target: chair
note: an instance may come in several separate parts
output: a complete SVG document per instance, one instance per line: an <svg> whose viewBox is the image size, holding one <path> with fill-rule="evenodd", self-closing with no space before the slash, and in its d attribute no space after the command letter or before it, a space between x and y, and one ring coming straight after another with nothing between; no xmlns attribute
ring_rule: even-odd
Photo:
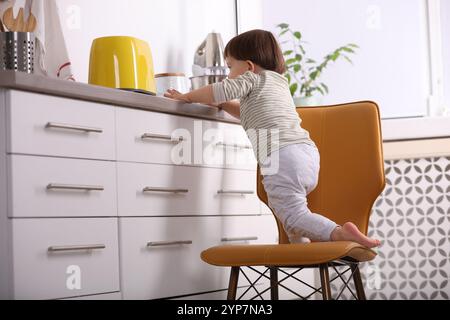
<svg viewBox="0 0 450 320"><path fill-rule="evenodd" d="M379 108L374 102L357 102L332 106L314 107L298 107L297 111L302 119L302 126L309 131L321 154L321 166L318 186L308 197L308 204L312 212L317 212L340 224L351 220L363 233L367 234L370 214L375 201L385 187L385 180ZM279 286L287 288L281 283L291 276L304 284L300 279L295 278L294 273L288 274L283 269L294 268L298 270L309 268L318 268L320 272L321 287L307 297L297 295L302 299L309 298L317 292L322 294L324 300L332 299L330 282L341 277L345 285L356 299L366 300L359 267L359 263L374 260L377 252L353 242L316 242L305 244L290 244L282 225L278 222L279 244L222 245L210 248L201 253L202 260L214 266L230 267L231 271L227 298L235 301L240 272L246 267L258 273L260 278L270 278L270 295L273 300L279 299ZM269 205L258 166L257 171L257 193L260 200ZM337 272L339 266L347 269L344 273L352 271L346 282L342 273ZM339 275L330 281L329 268L333 268ZM279 281L278 276L280 271L289 276ZM356 294L351 290L349 283L353 278ZM251 284L260 298L262 294L255 287L255 282ZM256 267L266 267L265 272L258 271ZM270 276L265 275L269 270Z"/></svg>

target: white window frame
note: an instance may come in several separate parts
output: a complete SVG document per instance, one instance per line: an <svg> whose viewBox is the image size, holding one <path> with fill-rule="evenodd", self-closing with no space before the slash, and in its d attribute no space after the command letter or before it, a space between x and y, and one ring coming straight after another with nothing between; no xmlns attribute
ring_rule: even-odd
<svg viewBox="0 0 450 320"><path fill-rule="evenodd" d="M444 93L444 72L443 49L441 14L441 0L426 0L427 7L427 11L429 54L430 89L430 94L429 98L428 111L428 116L440 116L445 115L448 111L448 106L445 106Z"/></svg>

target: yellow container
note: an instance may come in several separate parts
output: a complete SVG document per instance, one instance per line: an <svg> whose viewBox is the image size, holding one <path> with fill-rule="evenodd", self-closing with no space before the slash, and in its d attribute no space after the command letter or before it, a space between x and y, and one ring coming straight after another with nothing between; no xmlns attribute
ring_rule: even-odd
<svg viewBox="0 0 450 320"><path fill-rule="evenodd" d="M147 42L131 37L119 36L96 38L92 44L90 56L89 77L89 84L134 91L142 91L156 95L156 84L154 74L153 62L151 50Z"/></svg>

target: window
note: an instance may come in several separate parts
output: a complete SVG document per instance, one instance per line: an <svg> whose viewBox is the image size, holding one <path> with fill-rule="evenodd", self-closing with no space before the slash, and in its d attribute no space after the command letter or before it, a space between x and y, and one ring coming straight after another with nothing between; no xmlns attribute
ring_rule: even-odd
<svg viewBox="0 0 450 320"><path fill-rule="evenodd" d="M433 78L432 67L433 62L430 42L435 41L430 34L429 24L431 24L428 7L430 2L439 0L305 0L250 0L240 1L241 31L258 27L277 32L276 25L283 22L302 32L304 40L310 42L306 46L309 54L318 61L336 47L349 43L356 43L361 47L353 58L353 66L342 60L331 66L325 71L321 79L330 87L330 93L323 100L324 105L361 100L374 100L379 104L383 118L420 117L430 114L431 99ZM450 1L440 1L442 17L442 39L450 39ZM444 41L445 69L445 93L448 104L450 93L450 43ZM442 60L442 51L433 54ZM248 25L247 19L253 22Z"/></svg>
<svg viewBox="0 0 450 320"><path fill-rule="evenodd" d="M443 77L444 99L444 105L447 110L447 115L450 115L450 39L450 1L446 0L441 1L441 21L443 56L443 70L444 72Z"/></svg>

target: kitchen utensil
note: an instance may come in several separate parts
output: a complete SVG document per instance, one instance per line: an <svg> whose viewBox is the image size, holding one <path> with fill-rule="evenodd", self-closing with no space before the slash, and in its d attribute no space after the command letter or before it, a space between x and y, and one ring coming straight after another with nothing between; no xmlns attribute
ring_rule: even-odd
<svg viewBox="0 0 450 320"><path fill-rule="evenodd" d="M36 28L37 24L37 21L35 16L30 11L29 16L26 22L25 27L26 32L34 32Z"/></svg>
<svg viewBox="0 0 450 320"><path fill-rule="evenodd" d="M0 32L6 32L6 30L3 24L3 22L0 16Z"/></svg>
<svg viewBox="0 0 450 320"><path fill-rule="evenodd" d="M191 90L196 90L203 87L211 84L220 82L227 78L227 76L225 75L202 75L204 76L200 76L192 77L190 78L191 82Z"/></svg>
<svg viewBox="0 0 450 320"><path fill-rule="evenodd" d="M15 31L20 32L25 32L25 28L24 13L24 9L22 8L20 8L18 15L16 19L17 22L16 29Z"/></svg>
<svg viewBox="0 0 450 320"><path fill-rule="evenodd" d="M187 81L186 77L184 73L164 73L155 75L157 90L157 95L161 96L165 93L170 89L174 89L182 93L186 93L188 90L187 85Z"/></svg>
<svg viewBox="0 0 450 320"><path fill-rule="evenodd" d="M16 29L16 24L15 19L13 15L13 8L11 7L7 9L6 9L3 15L3 22L6 27L9 31L15 31Z"/></svg>
<svg viewBox="0 0 450 320"><path fill-rule="evenodd" d="M28 0L23 4L24 8L24 12L25 30L27 32L34 32L37 26L37 21L36 16L32 13L32 9L34 4L34 0Z"/></svg>
<svg viewBox="0 0 450 320"><path fill-rule="evenodd" d="M3 17L3 21L8 30L14 32L21 32L25 31L24 26L24 21L23 17L24 13L23 8L20 8L18 14L16 18L14 18L13 9L14 8L10 7L4 13Z"/></svg>
<svg viewBox="0 0 450 320"><path fill-rule="evenodd" d="M223 41L220 33L213 32L208 34L206 38L202 43L197 49L195 53L194 59L193 72L193 76L214 75L226 75L228 70L226 64L224 56L224 50Z"/></svg>
<svg viewBox="0 0 450 320"><path fill-rule="evenodd" d="M0 70L11 70L29 73L34 73L35 40L35 36L31 33L15 32L0 32Z"/></svg>
<svg viewBox="0 0 450 320"><path fill-rule="evenodd" d="M92 44L90 57L89 74L89 83L107 87L146 93L156 95L156 87L151 50L147 42L132 37L116 36L95 39Z"/></svg>

